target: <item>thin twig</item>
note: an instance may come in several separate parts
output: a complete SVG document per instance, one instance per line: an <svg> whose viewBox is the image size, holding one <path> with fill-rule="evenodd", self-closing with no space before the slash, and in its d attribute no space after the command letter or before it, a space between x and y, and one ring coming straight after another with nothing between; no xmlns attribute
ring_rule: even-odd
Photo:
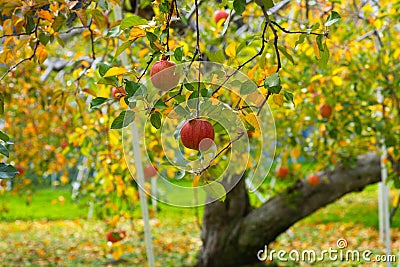
<svg viewBox="0 0 400 267"><path fill-rule="evenodd" d="M35 57L37 49L38 49L39 45L39 41L37 33L39 24L40 22L40 18L38 18L38 20L34 30L36 40L32 55L30 57L26 58L23 59L19 61L19 62L12 66L1 76L0 81L4 79L6 75L23 63L23 62L32 60Z"/></svg>
<svg viewBox="0 0 400 267"><path fill-rule="evenodd" d="M222 149L210 160L208 165L204 168L199 171L196 172L197 175L201 175L203 173L208 169L212 166L211 165L213 162L215 160L223 153L231 147L233 143L239 140L244 136L245 132L241 132L236 138L232 140Z"/></svg>
<svg viewBox="0 0 400 267"><path fill-rule="evenodd" d="M282 31L289 34L304 34L317 35L317 36L321 35L326 36L327 33L319 33L303 31L291 31L287 30L276 22L274 21L270 21L272 24L276 26Z"/></svg>
<svg viewBox="0 0 400 267"><path fill-rule="evenodd" d="M260 50L254 55L243 63L238 66L232 73L226 76L226 78L218 88L214 90L215 91L211 94L213 95L217 93L226 83L230 78L246 65L248 64L257 57L261 55L262 55L263 52L265 48L266 39L265 41L264 39L268 25L269 24L265 23L262 34L262 42Z"/></svg>
<svg viewBox="0 0 400 267"><path fill-rule="evenodd" d="M198 0L195 0L195 4L196 10L195 9L196 17L196 50L199 54L199 58L198 75L198 81L197 86L198 84L197 91L198 95L197 96L196 117L197 118L198 118L200 114L200 83L201 75L200 71L201 67L201 60L200 43L200 39L199 20L199 13Z"/></svg>
<svg viewBox="0 0 400 267"><path fill-rule="evenodd" d="M146 63L146 66L141 75L138 77L136 78L138 79L137 82L139 82L146 73L150 65L154 59L154 54L152 54L150 58Z"/></svg>

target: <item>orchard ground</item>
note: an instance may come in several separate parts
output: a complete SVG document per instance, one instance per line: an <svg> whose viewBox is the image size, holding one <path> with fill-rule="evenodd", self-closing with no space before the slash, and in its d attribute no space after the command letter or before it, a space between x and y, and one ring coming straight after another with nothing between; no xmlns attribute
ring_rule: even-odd
<svg viewBox="0 0 400 267"><path fill-rule="evenodd" d="M119 222L117 227L128 230L128 238L111 246L106 243L105 234L110 229L104 221L98 219L86 220L87 207L72 202L70 187L61 188L44 188L36 191L29 206L26 205L26 196L13 195L9 193L0 196L1 217L0 228L0 266L94 266L118 264L120 266L141 266L146 260L143 227L139 208L132 212L132 218L127 218ZM293 249L299 250L314 249L318 251L331 248L336 249L336 241L340 238L345 238L348 242L348 249L363 250L369 249L375 254L384 254L384 245L379 241L377 199L377 185L366 187L363 192L349 194L336 203L321 209L311 216L294 225L289 232L280 236L277 241L270 245L269 249L289 251ZM196 254L201 245L200 230L197 223L194 209L185 209L159 204L160 209L157 214L158 221L152 221L152 226L157 266L189 266L195 263ZM400 216L397 212L392 223L392 253L397 253L400 248ZM314 263L313 266L343 266L343 262ZM281 263L277 266L297 266L296 263ZM382 264L372 264L368 266L385 266ZM351 262L344 266L353 266Z"/></svg>

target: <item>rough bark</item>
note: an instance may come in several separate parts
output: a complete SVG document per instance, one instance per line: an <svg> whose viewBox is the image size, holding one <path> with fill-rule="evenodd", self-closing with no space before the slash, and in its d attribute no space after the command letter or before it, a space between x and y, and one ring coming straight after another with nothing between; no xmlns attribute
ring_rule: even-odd
<svg viewBox="0 0 400 267"><path fill-rule="evenodd" d="M320 184L316 187L307 184L304 180L300 180L284 192L272 198L257 209L251 210L243 178L227 196L225 202L215 202L206 206L203 221L202 237L203 245L199 253L197 267L218 267L243 266L258 263L257 252L265 246L274 240L296 222L309 215L346 194L355 191L360 191L367 185L381 181L380 164L380 157L372 152L358 157L356 166L352 168L340 166L331 171L322 172L317 174L322 178Z"/></svg>

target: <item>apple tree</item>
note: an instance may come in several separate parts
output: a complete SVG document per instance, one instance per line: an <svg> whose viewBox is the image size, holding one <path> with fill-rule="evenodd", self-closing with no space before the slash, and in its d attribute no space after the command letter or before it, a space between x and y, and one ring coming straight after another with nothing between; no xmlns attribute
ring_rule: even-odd
<svg viewBox="0 0 400 267"><path fill-rule="evenodd" d="M155 165L159 174L176 183L185 183L193 187L209 185L202 227L202 245L196 266L238 266L257 262L257 252L296 222L347 193L361 190L367 185L381 181L381 165L385 164L390 172L389 183L399 188L400 131L399 60L399 4L388 1L355 1L352 5L338 1L303 1L298 2L264 0L250 1L240 0L215 2L166 0L136 1L99 0L95 1L10 1L1 3L1 42L0 62L4 73L1 77L1 109L6 108L6 129L22 146L34 147L36 151L16 149L13 156L35 167L39 175L51 171L63 171L65 165L77 163L71 153L80 153L87 158L94 175L82 186L82 192L120 215L120 207L112 205L111 194L132 204L135 200L135 169L123 162L130 150L119 141L130 139L124 133L133 122L140 124L140 119L145 118L143 130L148 162ZM258 174L263 182L257 189L266 198L263 204L249 197L249 185L246 180L269 145L273 147L274 162L265 163L266 172ZM167 160L177 157L177 151L189 160L200 157L211 148L215 151L202 166L188 169ZM223 118L225 111L235 115L232 123L203 118L201 112L205 106ZM243 172L224 173L231 159L242 163ZM272 111L275 124L263 132L263 120L267 109ZM221 71L213 69L212 75L203 75L200 70L214 63L230 67ZM46 146L35 141L56 139L45 153L45 160L34 156ZM386 146L389 155L381 163L379 149ZM64 131L62 127L68 128L67 145L62 149ZM247 80L234 80L235 75L243 75ZM163 135L163 128L176 129ZM170 145L176 149L165 150L164 143ZM248 145L248 150L240 145L244 139ZM237 87L239 93L232 92L228 87ZM189 80L191 69L195 75Z"/></svg>

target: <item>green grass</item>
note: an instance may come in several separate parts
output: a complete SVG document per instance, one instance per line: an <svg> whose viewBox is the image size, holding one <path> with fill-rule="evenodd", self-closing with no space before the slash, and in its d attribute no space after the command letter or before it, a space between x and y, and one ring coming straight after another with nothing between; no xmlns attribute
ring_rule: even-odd
<svg viewBox="0 0 400 267"><path fill-rule="evenodd" d="M29 205L26 205L26 196L15 194L9 192L0 196L0 220L4 221L25 220L41 220L45 219L50 220L73 219L86 218L88 210L88 205L79 205L73 202L71 198L71 187L58 187L56 188L42 188L37 190L32 196L32 200ZM378 210L377 185L372 185L365 188L362 192L352 193L345 196L340 200L326 207L322 208L312 215L302 220L307 223L312 223L347 222L360 223L366 226L378 228ZM191 217L195 216L196 211L192 208L181 208L159 203L159 211L157 216L161 218L178 218ZM400 211L394 217L392 227L400 228ZM136 218L141 218L141 211L138 207L132 214ZM203 212L203 208L198 208L199 217L201 218ZM4 208L8 210L8 212L4 212ZM59 201L64 198L64 202Z"/></svg>
<svg viewBox="0 0 400 267"><path fill-rule="evenodd" d="M87 215L87 209L84 208L73 202L71 198L71 189L68 187L60 187L56 188L42 188L37 190L32 194L30 203L27 206L27 196L23 194L20 195L12 192L8 192L0 196L0 220L6 221L19 220L41 220L45 219L49 220L64 219L71 219L82 218Z"/></svg>
<svg viewBox="0 0 400 267"><path fill-rule="evenodd" d="M312 215L303 220L306 222L321 223L337 222L339 221L345 223L360 223L368 227L372 227L379 228L378 205L378 185L370 185L361 192L356 192L348 194L338 201L319 210ZM400 210L395 215L392 222L391 227L400 228ZM392 203L391 199L388 203Z"/></svg>

